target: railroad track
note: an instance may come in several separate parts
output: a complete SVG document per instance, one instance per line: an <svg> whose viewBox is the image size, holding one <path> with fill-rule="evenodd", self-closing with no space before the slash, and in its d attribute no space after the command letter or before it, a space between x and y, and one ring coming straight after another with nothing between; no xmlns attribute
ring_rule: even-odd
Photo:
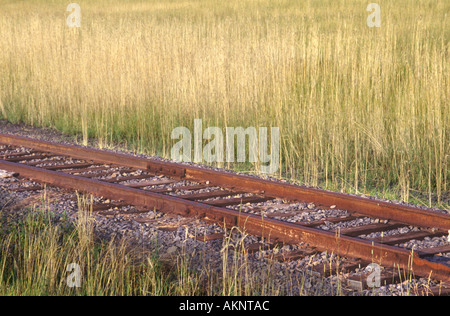
<svg viewBox="0 0 450 316"><path fill-rule="evenodd" d="M5 134L0 134L0 169L20 174L24 178L62 188L81 191L117 202L93 206L94 211L105 211L112 207L129 204L138 207L155 209L164 213L181 215L185 217L197 217L203 221L229 227L237 226L254 236L263 236L267 242L265 245L306 243L307 249L285 256L278 260L294 260L313 251L327 251L350 259L347 269L362 263L377 262L400 270L411 271L417 276L435 279L448 284L450 280L450 265L429 259L434 255L450 252L450 243L435 247L412 250L399 246L406 241L448 236L450 228L450 214L426 210L408 206L310 188L188 165L109 152L72 145L65 145ZM298 220L303 213L320 210L320 216L315 220ZM221 238L217 234L203 237L204 241ZM391 235L387 232L397 229L401 232L404 227L406 232ZM17 190L39 190L40 185ZM356 226L344 225L355 221L361 223ZM270 205L275 205L278 211L270 211ZM307 207L298 207L299 203L306 203ZM363 284L354 278L353 283Z"/></svg>

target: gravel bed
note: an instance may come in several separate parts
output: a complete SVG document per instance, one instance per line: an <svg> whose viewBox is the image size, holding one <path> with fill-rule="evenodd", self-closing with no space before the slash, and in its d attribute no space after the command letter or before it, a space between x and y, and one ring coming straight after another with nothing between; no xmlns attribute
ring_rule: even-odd
<svg viewBox="0 0 450 316"><path fill-rule="evenodd" d="M358 237L366 239L376 238L384 236L390 236L412 232L416 232L421 230L420 229L416 227L412 226L405 226L407 227L403 227L391 230L385 231L381 233L380 232L376 232L365 235L361 235Z"/></svg>
<svg viewBox="0 0 450 316"><path fill-rule="evenodd" d="M157 211L150 210L146 213L132 216L122 212L115 215L105 216L93 214L95 234L99 237L109 240L113 238L126 238L133 243L154 250L163 261L173 262L173 257L182 253L188 255L190 264L201 271L205 269L222 274L224 255L230 264L227 269L232 273L234 263L242 259L239 249L259 241L258 237L243 235L236 229L226 231L222 228L213 224L206 224L197 219L193 219L176 216L166 215ZM399 295L407 293L405 289L407 285L397 285L383 286L379 289L373 290L356 291L346 288L345 283L340 283L336 276L326 278L308 273L309 268L337 261L337 255L324 252L320 252L302 259L284 263L278 262L270 259L275 255L301 249L306 245L285 245L285 246L248 255L245 261L254 277L271 275L272 286L280 289L280 294L293 295L333 295L337 293L347 295ZM51 197L58 194L49 204L50 210L60 216L67 217L75 221L78 215L78 203L74 194L61 192L54 188L47 188L47 195ZM0 202L4 205L6 200L14 196L14 201L21 201L26 199L30 196L30 192L20 192L8 193L2 191ZM198 241L193 237L218 233L226 233L227 239L207 242ZM112 202L101 198L92 198L94 204ZM0 184L17 184L11 179L0 179ZM27 210L12 213L17 218L26 214ZM420 287L429 284L428 280L419 281ZM133 210L133 207L123 207L122 211ZM147 219L149 223L140 223L138 219ZM92 200L87 199L88 204Z"/></svg>
<svg viewBox="0 0 450 316"><path fill-rule="evenodd" d="M117 214L104 216L97 213L92 214L96 236L107 239L116 238L127 238L130 242L153 250L158 253L163 260L173 260L173 256L182 253L188 256L192 267L203 270L222 272L225 255L229 263L235 263L239 247L260 241L258 237L242 235L238 230L225 230L217 225L205 223L197 219L188 219L178 216L167 215L154 210L138 214L126 214L127 211L134 211L132 207L117 208ZM247 260L252 275L257 276L272 275L273 286L280 289L280 294L295 295L301 294L314 295L333 295L337 293L348 295L401 295L407 293L411 286L419 287L430 285L430 281L425 279L413 280L413 284L401 284L385 286L375 290L354 291L348 288L334 276L326 278L307 273L308 268L333 262L339 259L336 255L325 252L307 256L302 259L284 263L269 259L276 255L303 249L304 244L285 246L248 255ZM274 218L292 223L323 220L327 217L346 217L350 215L347 211L334 208L326 209L318 209L311 203L294 203L287 205L281 199L270 201L228 207L240 211ZM13 125L0 120L0 132L32 137L69 144L76 143L73 137L64 136L52 130L31 128L23 125ZM3 209L36 196L40 192L8 192L1 188L13 188L38 185L30 181L22 183L13 178L0 179L0 204ZM57 198L52 200L49 206L52 212L76 220L78 213L78 203L73 194L63 192L54 188L46 188L49 195L58 194ZM361 217L351 221L338 223L326 222L317 228L328 230L372 223L376 223L377 219ZM447 236L440 238L433 238L398 245L410 249L417 249L448 244ZM197 240L193 237L226 232L227 238L205 242ZM205 189L193 190L183 190L168 193L174 195L208 192L219 189L217 186ZM175 188L179 186L199 184L187 181L179 181L174 183L151 187L155 188ZM7 215L19 218L30 210L26 208L20 211L11 212ZM122 176L139 175L142 171L128 172L120 169L116 169ZM285 217L270 214L299 212L298 215ZM432 256L435 261L449 258L450 254ZM94 204L111 202L100 198L93 198ZM390 232L383 232L384 236L404 232L400 229ZM362 237L367 238L378 237L376 232ZM122 183L138 183L149 179L128 181ZM288 181L262 177L274 181L288 183ZM120 152L119 147L107 151ZM171 161L157 157L151 157L158 160ZM225 199L225 196L208 200ZM204 166L209 169L220 170L209 166ZM415 227L406 227L413 232ZM164 176L153 179L163 180ZM411 205L418 208L428 209L424 207ZM366 197L382 201L388 200ZM147 157L149 156L133 154L136 156ZM438 210L445 213L449 210ZM93 171L85 174L97 173ZM242 195L235 195L228 198Z"/></svg>
<svg viewBox="0 0 450 316"><path fill-rule="evenodd" d="M441 237L426 237L422 240L414 240L400 244L398 244L398 246L410 249L418 250L420 249L436 247L445 245L449 244L449 237L447 236L443 236ZM447 254L442 254L445 256L449 258L450 258L450 253L445 253Z"/></svg>

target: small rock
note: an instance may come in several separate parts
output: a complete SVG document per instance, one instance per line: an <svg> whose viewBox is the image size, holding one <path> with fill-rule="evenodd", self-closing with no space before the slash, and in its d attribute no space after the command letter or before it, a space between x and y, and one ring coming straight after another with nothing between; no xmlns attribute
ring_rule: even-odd
<svg viewBox="0 0 450 316"><path fill-rule="evenodd" d="M13 173L2 170L0 170L0 178L5 178L16 177L20 174L16 173Z"/></svg>
<svg viewBox="0 0 450 316"><path fill-rule="evenodd" d="M409 232L409 228L405 227L403 227L399 229L399 232L402 234L408 233Z"/></svg>

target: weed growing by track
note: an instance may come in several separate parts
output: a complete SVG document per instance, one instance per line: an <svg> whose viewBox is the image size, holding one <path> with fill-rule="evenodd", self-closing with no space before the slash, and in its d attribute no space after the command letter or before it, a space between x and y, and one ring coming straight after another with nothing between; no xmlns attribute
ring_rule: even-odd
<svg viewBox="0 0 450 316"><path fill-rule="evenodd" d="M0 252L0 295L166 295L171 293L171 287L164 278L165 274L157 260L149 253L143 254L139 257L127 248L125 243L109 242L98 240L94 237L89 217L81 216L76 223L70 222L65 218L49 211L42 205L28 210L24 216L18 221L8 222L4 218L2 225ZM79 265L81 274L81 287L70 287L67 279L69 275L67 268L72 263Z"/></svg>
<svg viewBox="0 0 450 316"><path fill-rule="evenodd" d="M1 209L0 244L0 296L29 295L33 296L52 295L110 296L135 295L165 296L176 295L218 295L223 296L246 295L272 295L289 294L280 290L279 285L275 286L269 265L266 275L257 275L251 271L247 255L237 250L243 248L243 238L236 243L227 237L222 250L223 271L212 270L208 262L204 262L204 266L193 268L186 249L170 260L160 258L157 253L131 244L124 239L107 241L96 238L93 227L93 218L90 213L91 201L83 197L79 198L78 219L72 222L68 216L55 213L50 210L48 201L43 195L41 202L25 209L14 209L14 216L8 206ZM79 287L71 285L73 273L78 272L69 268L74 264L79 267Z"/></svg>

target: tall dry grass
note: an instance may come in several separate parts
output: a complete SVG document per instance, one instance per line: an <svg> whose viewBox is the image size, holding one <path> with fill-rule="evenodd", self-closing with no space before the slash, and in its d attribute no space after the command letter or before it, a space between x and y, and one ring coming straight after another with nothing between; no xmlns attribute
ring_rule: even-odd
<svg viewBox="0 0 450 316"><path fill-rule="evenodd" d="M202 117L204 129L208 126L280 126L282 165L278 175L297 179L302 183L358 192L390 188L407 201L411 192L420 191L439 198L449 190L449 105L448 22L449 2L444 0L396 1L380 0L382 28L369 28L366 24L366 4L356 0L326 1L261 0L257 1L78 1L82 10L82 26L71 30L65 23L67 2L61 1L35 1L23 2L3 1L0 6L0 116L14 122L22 121L34 125L55 127L61 131L83 135L84 143L90 136L99 139L101 145L119 141L141 151L168 157L174 141L169 135L176 126L186 126L193 131L193 119Z"/></svg>
<svg viewBox="0 0 450 316"><path fill-rule="evenodd" d="M77 221L73 224L69 219L48 210L48 201L43 197L41 205L34 205L22 219L11 221L2 216L0 224L0 296L81 295L164 295L169 293L173 287L165 280L158 261L148 252L133 252L125 241L99 241L94 238L93 224L89 209L89 203L85 198L80 199L79 215ZM71 282L75 281L75 275L79 272L79 286L72 286ZM73 264L78 265L79 269L74 268Z"/></svg>
<svg viewBox="0 0 450 316"><path fill-rule="evenodd" d="M275 285L271 265L266 270L252 271L254 267L250 262L247 253L243 252L245 235L237 239L230 236L239 229L234 228L228 233L220 251L223 271L218 270L205 250L195 250L183 248L180 252L170 257L158 255L156 250L143 245L138 245L125 238L117 238L109 240L101 240L95 237L95 220L92 214L92 199L79 195L78 204L78 216L74 221L64 214L53 212L50 200L44 194L40 201L27 209L4 207L0 209L0 296L59 296L63 295L96 296L121 296L125 295L142 296L193 296L206 295L210 296L263 295L276 295L294 293L305 295L295 290L296 283L288 284L287 290L281 291L280 284ZM202 264L192 262L197 255L203 258ZM74 286L76 281L75 274L79 271L79 286ZM79 269L74 268L73 264L78 265ZM262 259L261 264L267 265Z"/></svg>

